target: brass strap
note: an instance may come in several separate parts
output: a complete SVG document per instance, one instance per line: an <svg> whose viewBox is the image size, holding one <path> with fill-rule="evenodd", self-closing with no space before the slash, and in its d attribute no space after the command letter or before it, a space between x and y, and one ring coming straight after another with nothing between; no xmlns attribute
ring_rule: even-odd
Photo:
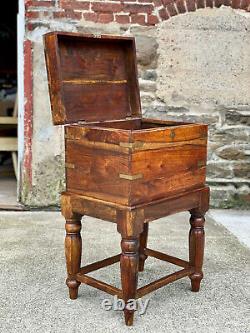
<svg viewBox="0 0 250 333"><path fill-rule="evenodd" d="M143 175L141 174L130 175L126 174L119 174L119 176L121 179L125 179L131 181L143 178Z"/></svg>
<svg viewBox="0 0 250 333"><path fill-rule="evenodd" d="M122 84L127 83L127 80L94 80L76 79L73 79L69 80L63 80L63 83L68 83L82 85L86 84L87 85L104 83L111 84Z"/></svg>
<svg viewBox="0 0 250 333"><path fill-rule="evenodd" d="M197 165L198 163L198 168L205 167L206 165L206 161L203 161L202 160L198 161Z"/></svg>
<svg viewBox="0 0 250 333"><path fill-rule="evenodd" d="M120 142L119 145L124 148L128 148L135 149L140 148L142 147L144 143L141 141L136 141L131 143L127 142Z"/></svg>
<svg viewBox="0 0 250 333"><path fill-rule="evenodd" d="M65 168L71 169L75 169L75 165L71 163L65 163Z"/></svg>
<svg viewBox="0 0 250 333"><path fill-rule="evenodd" d="M81 138L80 137L76 137L68 134L65 134L65 139L72 140L80 140Z"/></svg>

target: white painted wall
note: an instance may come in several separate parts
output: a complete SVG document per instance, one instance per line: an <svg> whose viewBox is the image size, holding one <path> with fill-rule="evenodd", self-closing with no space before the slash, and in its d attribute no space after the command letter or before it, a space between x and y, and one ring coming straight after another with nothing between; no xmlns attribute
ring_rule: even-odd
<svg viewBox="0 0 250 333"><path fill-rule="evenodd" d="M23 160L24 150L24 51L23 46L25 30L24 7L24 0L19 0L19 12L17 18L17 39L18 43L17 48L18 55L17 53L18 75L18 180L17 193L18 199L20 196L19 194L21 190L20 185L20 177L21 161Z"/></svg>

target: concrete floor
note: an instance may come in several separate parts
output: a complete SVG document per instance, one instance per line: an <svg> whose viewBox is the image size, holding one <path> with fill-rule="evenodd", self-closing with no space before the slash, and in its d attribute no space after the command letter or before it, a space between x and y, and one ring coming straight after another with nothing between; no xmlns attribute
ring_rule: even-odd
<svg viewBox="0 0 250 333"><path fill-rule="evenodd" d="M227 210L214 209L210 209L208 215L212 218L218 223L221 224L225 227L233 234L238 238L238 240L250 248L250 211L242 211L229 209Z"/></svg>
<svg viewBox="0 0 250 333"><path fill-rule="evenodd" d="M249 332L250 323L248 322L249 308L249 264L250 250L242 244L222 226L215 223L210 217L206 221L206 249L204 267L205 276L200 293L191 293L189 279L185 278L178 281L144 297L151 299L145 315L140 316L136 312L134 328L125 328L122 313L115 311L104 311L101 307L101 300L112 297L83 284L80 288L79 297L76 301L69 300L64 282L65 278L64 245L64 221L58 212L0 212L0 300L0 332L42 332L70 332L163 332L228 333L232 332L243 333ZM188 249L187 237L189 226L187 213L177 215L159 220L150 224L149 247L187 259ZM83 221L83 265L120 252L120 238L115 225L91 218L85 217ZM177 267L151 258L146 261L145 272L140 274L139 279L140 286L173 271ZM119 263L91 274L95 277L117 286L120 284Z"/></svg>

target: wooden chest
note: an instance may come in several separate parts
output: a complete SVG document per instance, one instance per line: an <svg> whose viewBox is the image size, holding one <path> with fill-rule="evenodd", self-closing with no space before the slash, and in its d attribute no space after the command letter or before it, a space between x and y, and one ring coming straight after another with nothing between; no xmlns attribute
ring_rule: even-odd
<svg viewBox="0 0 250 333"><path fill-rule="evenodd" d="M87 197L106 201L121 205L132 206L146 204L156 200L181 194L194 189L204 188L205 183L207 146L207 125L147 119L142 118L137 74L135 44L134 39L129 37L84 35L73 33L64 33L54 32L44 36L52 112L54 124L65 124L66 180L67 192L80 194Z"/></svg>

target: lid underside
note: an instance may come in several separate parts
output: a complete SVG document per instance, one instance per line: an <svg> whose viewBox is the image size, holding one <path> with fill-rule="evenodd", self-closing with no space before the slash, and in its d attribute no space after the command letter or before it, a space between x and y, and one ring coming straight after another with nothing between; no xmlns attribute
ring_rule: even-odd
<svg viewBox="0 0 250 333"><path fill-rule="evenodd" d="M141 115L140 99L137 76L135 49L134 39L129 37L105 36L97 38L92 35L84 35L68 33L50 33L45 35L44 40L52 110L54 124L63 124L72 123L80 121L99 121L124 119L128 117L135 117Z"/></svg>

